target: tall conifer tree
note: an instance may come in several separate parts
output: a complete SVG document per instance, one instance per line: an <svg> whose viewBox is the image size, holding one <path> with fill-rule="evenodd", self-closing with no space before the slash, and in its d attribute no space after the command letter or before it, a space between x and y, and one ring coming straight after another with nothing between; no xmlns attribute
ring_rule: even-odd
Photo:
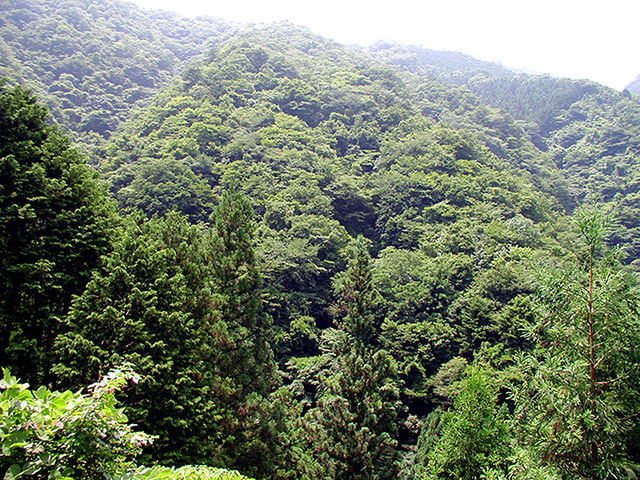
<svg viewBox="0 0 640 480"><path fill-rule="evenodd" d="M115 220L115 210L97 179L97 174L86 165L84 157L71 147L66 137L47 121L47 112L26 89L0 84L0 364L12 367L12 371L21 378L38 384L50 383L49 366L52 360L51 350L55 337L61 330L60 318L66 313L73 295L81 293L101 255L109 251Z"/></svg>
<svg viewBox="0 0 640 480"><path fill-rule="evenodd" d="M607 230L607 217L600 209L580 208L576 214L576 223L584 245L581 267L550 268L540 271L540 298L541 322L529 332L537 341L537 354L523 356L519 366L526 380L514 393L517 408L516 412L522 441L536 453L542 462L552 465L566 478L600 479L613 478L634 478L638 468L637 446L631 443L638 433L639 411L637 376L640 369L640 357L636 349L640 341L640 324L638 296L632 280L620 267L616 254L605 247L604 240Z"/></svg>
<svg viewBox="0 0 640 480"><path fill-rule="evenodd" d="M274 457L277 432L273 431L271 418L272 410L268 396L277 384L276 369L269 340L270 332L270 321L261 308L260 278L253 248L253 235L255 227L250 201L233 185L223 195L213 214L214 226L210 239L210 252L213 268L212 287L214 304L220 313L221 321L212 331L214 346L212 353L212 367L221 380L225 395L220 396L221 405L225 412L221 427L228 433L223 444L229 460L226 464L247 473L261 478L270 477L277 461Z"/></svg>
<svg viewBox="0 0 640 480"><path fill-rule="evenodd" d="M328 371L323 378L317 406L309 415L315 427L315 446L328 478L351 480L396 479L399 468L395 425L396 415L397 387L395 380L395 365L387 352L375 346L373 312L375 294L371 278L370 260L363 239L359 238L355 245L354 255L345 274L336 283L336 289L346 315L339 324L339 330L325 334L323 348Z"/></svg>
<svg viewBox="0 0 640 480"><path fill-rule="evenodd" d="M269 324L261 312L260 281L253 252L253 230L252 209L247 199L234 189L223 195L213 218L214 228L210 230L188 224L184 217L171 212L166 218L144 219L141 215L128 218L126 230L102 269L96 273L83 294L75 300L67 320L69 332L58 337L57 344L60 361L54 371L69 384L78 385L92 381L100 371L124 361L132 362L142 376L141 382L125 403L131 419L159 438L152 450L157 460L174 463L201 463L235 468L262 478L269 476L277 461L273 453L277 435L270 421L269 394L276 385L275 369L268 340Z"/></svg>
<svg viewBox="0 0 640 480"><path fill-rule="evenodd" d="M506 409L501 409L497 406L498 389L490 377L490 372L478 366L467 367L465 377L459 383L459 391L454 400L452 408L443 413L438 410L434 411L422 431L415 469L418 478L426 480L450 479L454 480L473 480L483 478L493 478L488 475L490 471L496 476L506 471L507 459L510 452L508 441L509 436L506 420Z"/></svg>
<svg viewBox="0 0 640 480"><path fill-rule="evenodd" d="M214 227L211 238L211 252L214 271L213 281L217 307L219 308L228 330L227 346L228 350L227 361L229 374L236 377L244 394L250 391L266 394L276 383L275 366L269 342L270 324L261 307L260 288L261 283L253 247L255 224L253 218L253 211L249 200L233 185L223 196L213 215Z"/></svg>
<svg viewBox="0 0 640 480"><path fill-rule="evenodd" d="M213 325L221 321L221 314L214 306L210 284L212 270L202 232L177 214L171 214L165 219L146 220L139 214L125 220L126 228L102 268L96 272L82 295L75 300L67 318L68 332L58 336L56 343L58 358L54 371L66 386L76 387L96 380L102 372L125 361L133 363L142 380L126 401L128 417L150 433L159 437L152 450L158 460L176 463L223 463L220 432L216 425L216 417L221 411L214 394L218 378L211 371L213 346L209 335Z"/></svg>

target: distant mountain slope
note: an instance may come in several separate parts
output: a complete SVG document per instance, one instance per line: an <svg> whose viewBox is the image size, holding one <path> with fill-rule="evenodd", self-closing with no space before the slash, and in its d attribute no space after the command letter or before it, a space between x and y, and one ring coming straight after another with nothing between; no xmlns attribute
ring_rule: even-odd
<svg viewBox="0 0 640 480"><path fill-rule="evenodd" d="M640 100L626 91L620 92L587 80L576 80L540 75L515 74L495 64L476 61L460 54L446 54L403 46L387 46L373 49L375 55L425 78L436 78L441 81L464 86L484 103L511 115L539 150L538 156L545 156L553 162L566 180L573 202L583 202L590 198L615 204L621 225L610 238L610 242L625 246L628 255L627 260L632 262L640 258L640 217L637 198L640 192ZM564 205L571 208L570 203Z"/></svg>
<svg viewBox="0 0 640 480"><path fill-rule="evenodd" d="M222 38L235 30L229 23L207 19L185 19L169 12L145 11L132 4L106 0L74 0L62 1L10 0L0 3L0 75L29 85L46 101L55 119L71 132L75 138L85 144L96 144L107 138L128 115L131 110L143 104L175 75L186 61L204 52Z"/></svg>
<svg viewBox="0 0 640 480"><path fill-rule="evenodd" d="M496 63L478 60L471 56L457 52L433 50L419 47L393 44L386 42L379 42L368 49L375 57L383 60L393 65L397 65L416 74L425 75L433 79L465 86L469 80L477 75L487 75L493 77L514 77L514 72Z"/></svg>
<svg viewBox="0 0 640 480"><path fill-rule="evenodd" d="M629 92L634 93L640 93L640 74L636 79L629 84L626 88Z"/></svg>
<svg viewBox="0 0 640 480"><path fill-rule="evenodd" d="M462 341L464 328L449 314L472 315L466 302L453 309L452 302L470 288L477 288L477 296L490 295L475 282L487 282L486 273L495 260L520 247L541 248L556 241L549 237L552 219L562 216L559 179L536 155L535 148L509 116L482 104L468 90L402 73L362 54L287 23L251 29L221 44L211 55L191 64L170 87L159 93L149 107L138 112L104 147L104 166L123 212L142 210L150 216L176 208L195 221L207 222L212 205L225 186L236 184L251 198L258 217L258 251L268 291L268 304L277 332L277 356L283 361L315 344L295 329L304 321L324 328L331 324L332 277L344 267L343 250L353 237L365 235L374 252L387 251L389 262L412 251L429 252L419 260L426 265L443 255L452 262L443 276L455 276L458 267L466 272L439 306L433 305L439 322L459 324L445 346L431 346L446 356L472 347L454 345ZM486 339L499 329L500 300L486 304ZM507 302L522 289L505 279L499 294ZM387 340L402 344L402 330L413 326L394 324ZM424 352L424 369L432 354ZM433 344L434 338L424 338L425 344Z"/></svg>

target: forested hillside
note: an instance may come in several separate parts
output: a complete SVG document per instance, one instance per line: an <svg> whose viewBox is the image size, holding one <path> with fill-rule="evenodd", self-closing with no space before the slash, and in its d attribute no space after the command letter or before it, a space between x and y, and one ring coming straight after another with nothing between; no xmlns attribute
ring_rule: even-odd
<svg viewBox="0 0 640 480"><path fill-rule="evenodd" d="M407 47L381 45L373 49L374 54L381 56L409 71L458 85L464 85L485 103L510 114L520 128L525 131L538 150L537 156L545 156L560 170L570 192L570 201L563 204L570 212L573 202L583 203L591 198L606 202L613 202L616 206L621 227L612 233L609 244L622 246L630 253L626 261L631 263L637 259L639 246L637 207L640 143L640 112L638 100L627 91L618 92L590 81L555 78L548 76L517 75L495 65L476 61L456 54L436 55L431 51Z"/></svg>
<svg viewBox="0 0 640 480"><path fill-rule="evenodd" d="M140 10L127 3L81 0L44 2L33 0L8 0L0 3L0 77L7 77L30 85L48 106L54 118L73 134L73 138L86 148L102 142L127 118L131 111L141 106L180 71L185 63L204 52L234 31L234 27L227 22L208 19L187 20L168 12Z"/></svg>
<svg viewBox="0 0 640 480"><path fill-rule="evenodd" d="M169 13L144 12L129 4L83 0L36 2L12 1L2 4L0 73L7 77L0 96L0 326L3 340L2 365L34 385L78 390L116 367L137 381L119 394L129 421L154 437L139 444L100 452L121 478L184 478L178 475L215 475L211 469L143 468L137 464L233 468L257 479L554 479L635 478L640 460L637 373L640 329L636 276L640 246L637 205L640 146L640 99L590 82L518 74L464 55L381 43L369 49L349 48L288 23L246 27L209 19L186 20ZM50 455L40 471L65 472L72 478L107 478L86 458L87 444L76 445L72 457ZM31 447L17 441L3 450L2 473L30 472L36 460ZM134 436L122 417L108 424ZM17 391L15 380L5 380L4 391Z"/></svg>

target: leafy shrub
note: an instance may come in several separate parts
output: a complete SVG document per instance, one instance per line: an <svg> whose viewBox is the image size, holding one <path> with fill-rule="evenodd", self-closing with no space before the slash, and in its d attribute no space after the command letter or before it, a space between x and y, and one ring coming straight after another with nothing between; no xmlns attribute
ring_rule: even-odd
<svg viewBox="0 0 640 480"><path fill-rule="evenodd" d="M32 391L27 384L21 384L5 370L3 379L0 383L0 443L2 450L0 457L0 472L6 480L20 477L70 479L74 478L91 479L112 478L116 475L136 469L134 460L144 446L152 441L151 437L141 432L134 431L119 407L114 393L124 387L129 381L137 382L138 378L128 364L110 372L99 382L88 387L88 393L53 392L44 387Z"/></svg>
<svg viewBox="0 0 640 480"><path fill-rule="evenodd" d="M186 466L178 468L157 466L150 468L144 468L132 476L123 475L116 480L249 480L248 478L234 471L203 466Z"/></svg>
<svg viewBox="0 0 640 480"><path fill-rule="evenodd" d="M22 384L6 370L0 384L0 474L6 480L22 478L69 480L77 479L142 480L249 480L237 472L203 466L167 467L140 467L134 462L144 446L151 444L153 437L132 428L136 425L127 424L127 420L114 395L130 382L137 383L140 377L134 372L130 363L108 372L101 381L88 387L88 393L66 391L62 392L53 392L44 387L32 391L27 384Z"/></svg>

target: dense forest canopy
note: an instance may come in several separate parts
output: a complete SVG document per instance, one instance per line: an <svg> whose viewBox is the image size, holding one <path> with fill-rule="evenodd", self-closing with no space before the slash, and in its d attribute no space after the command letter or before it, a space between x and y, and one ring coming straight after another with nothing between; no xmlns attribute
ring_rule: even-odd
<svg viewBox="0 0 640 480"><path fill-rule="evenodd" d="M465 55L383 43L367 49L344 46L289 23L246 26L205 18L190 20L110 0L10 0L0 5L0 166L0 362L14 375L46 390L30 389L7 374L0 399L8 439L0 459L3 477L72 478L241 478L215 468L231 468L257 479L585 479L634 478L639 470L640 433L637 376L640 365L637 272L640 264L640 97L590 82L520 74ZM116 382L126 419L117 409L113 391L70 394L101 379ZM68 423L73 409L94 414L87 423ZM50 412L37 431L26 428L42 411ZM104 434L97 433L96 418L105 418ZM16 405L22 405L25 417L13 417Z"/></svg>
<svg viewBox="0 0 640 480"><path fill-rule="evenodd" d="M168 12L143 11L125 3L93 1L70 1L43 2L32 0L10 0L0 4L3 19L0 22L0 77L7 77L30 85L45 101L56 121L64 125L85 149L101 143L137 108L143 105L187 63L236 29L231 23L209 19L188 20Z"/></svg>

